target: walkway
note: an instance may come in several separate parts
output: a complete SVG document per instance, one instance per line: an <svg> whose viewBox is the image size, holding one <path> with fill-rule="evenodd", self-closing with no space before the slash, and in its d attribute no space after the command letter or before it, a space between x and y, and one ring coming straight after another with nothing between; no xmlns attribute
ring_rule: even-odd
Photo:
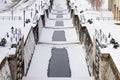
<svg viewBox="0 0 120 80"><path fill-rule="evenodd" d="M45 25L45 26L42 30L39 40L39 42L35 49L35 50L27 76L23 78L25 79L22 80L93 80L93 78L89 76L89 74L85 58L85 52L82 45L80 43L78 37L76 33L75 27L73 26L72 19L70 16L70 14L67 8L66 1L67 0L54 0L51 12L49 13L49 17L46 22Z"/></svg>

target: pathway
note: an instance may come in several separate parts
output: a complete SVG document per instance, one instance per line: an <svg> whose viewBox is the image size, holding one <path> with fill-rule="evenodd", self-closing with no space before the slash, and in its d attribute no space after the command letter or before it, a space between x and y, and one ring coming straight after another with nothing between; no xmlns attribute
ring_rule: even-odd
<svg viewBox="0 0 120 80"><path fill-rule="evenodd" d="M89 76L89 74L85 58L85 52L83 47L80 43L74 26L72 20L71 16L70 18L70 13L67 8L66 1L67 0L54 0L51 12L49 12L49 18L47 18L47 20L45 24L45 26L42 30L39 40L39 42L35 49L35 50L27 76L26 77L25 76L23 80L93 80L93 78Z"/></svg>

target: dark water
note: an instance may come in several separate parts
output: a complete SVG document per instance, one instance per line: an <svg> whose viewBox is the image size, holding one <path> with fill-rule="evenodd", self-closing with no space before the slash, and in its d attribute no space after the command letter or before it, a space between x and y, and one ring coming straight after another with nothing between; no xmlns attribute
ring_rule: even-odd
<svg viewBox="0 0 120 80"><path fill-rule="evenodd" d="M63 15L57 15L56 18L63 18Z"/></svg>
<svg viewBox="0 0 120 80"><path fill-rule="evenodd" d="M63 21L56 21L55 24L55 26L64 26Z"/></svg>
<svg viewBox="0 0 120 80"><path fill-rule="evenodd" d="M52 41L66 41L65 32L66 31L62 30L60 31L54 31L52 38Z"/></svg>
<svg viewBox="0 0 120 80"><path fill-rule="evenodd" d="M48 77L71 77L71 72L69 64L68 54L66 49L64 48L54 48L51 50L52 56L49 62L48 73Z"/></svg>

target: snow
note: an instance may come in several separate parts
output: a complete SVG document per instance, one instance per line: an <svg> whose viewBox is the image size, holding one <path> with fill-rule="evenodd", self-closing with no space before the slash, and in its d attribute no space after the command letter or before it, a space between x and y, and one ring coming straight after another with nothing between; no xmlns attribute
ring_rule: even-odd
<svg viewBox="0 0 120 80"><path fill-rule="evenodd" d="M11 55L15 53L15 48L4 47L0 47L0 53L1 51L0 58L0 64L4 58L8 56L9 56L9 53Z"/></svg>
<svg viewBox="0 0 120 80"><path fill-rule="evenodd" d="M73 7L71 8L76 10L74 11L81 12L79 11L84 10L85 11L87 9L91 9L91 7L90 3L89 3L85 0L70 0L70 5ZM77 9L74 7L77 6Z"/></svg>
<svg viewBox="0 0 120 80"><path fill-rule="evenodd" d="M6 51L6 48L0 48L1 53L2 53L0 57L0 64L2 61L5 57L5 55L6 57L8 53L4 51Z"/></svg>
<svg viewBox="0 0 120 80"><path fill-rule="evenodd" d="M67 1L55 0L57 1L53 1L53 5L52 8L56 10L56 9L59 10L66 10L67 9L66 2ZM58 2L59 2L59 3L58 4Z"/></svg>
<svg viewBox="0 0 120 80"><path fill-rule="evenodd" d="M69 10L64 10L61 12L60 10L56 11L57 10L51 10L51 14L55 14L53 15L58 14L67 14L65 15L70 14L68 11Z"/></svg>
<svg viewBox="0 0 120 80"><path fill-rule="evenodd" d="M102 3L101 9L108 9L108 0L103 0Z"/></svg>
<svg viewBox="0 0 120 80"><path fill-rule="evenodd" d="M43 79L47 78L48 79L47 75L47 71L50 57L51 57L51 48L54 47L65 47L68 51L68 55L69 57L71 70L72 74L72 78L66 78L68 79L62 78L65 80L69 80L73 79L76 80L80 79L87 80L90 78L89 75L87 66L85 58L85 52L81 45L80 44L58 45L38 44L35 49L35 50L32 61L30 67L28 71L27 77L24 78L24 80L33 80L33 78L37 80L39 78ZM35 24L33 22L37 20L43 12L43 10L41 10L41 6L38 4L41 4L41 1L37 0L29 0L28 2L24 3L23 4L24 0L22 0L16 5L18 3L12 3L11 0L8 0L8 4L10 4L10 5L3 5L3 4L0 0L0 10L3 10L3 8L5 9L11 6L11 3L12 4L15 6L13 9L14 16L21 17L21 20L16 19L14 20L11 19L12 15L12 10L10 9L9 11L0 14L0 25L5 27L0 27L0 39L7 36L6 35L7 31L12 37L11 30L12 25L14 28L21 29L21 32L25 39L23 40L25 41L30 30L32 25L34 27ZM56 20L56 14L55 16L56 11L51 10L53 14L50 13L50 18L51 19L47 19L45 26L45 28L43 28L41 33L40 36L39 42L50 43L58 43L62 44L67 43L74 43L79 42L77 38L76 32L74 28L73 29L74 26L72 22L72 19L68 19L70 18L70 13L66 14L67 13L66 9L67 10L66 2L59 0L55 0L53 4L54 4L53 7L54 10L63 10L63 11L65 14L63 16L63 25L65 26L55 26L55 22L57 21L61 21L61 19L57 18ZM108 36L109 31L114 39L120 44L120 38L119 36L120 28L119 26L114 24L116 21L112 20L96 20L96 18L111 17L113 18L113 16L111 12L107 11L86 11L86 9L92 9L90 3L89 3L85 0L71 0L70 3L71 4L73 10L77 5L77 9L75 9L75 14L79 14L78 15L81 21L85 23L81 25L87 26L86 27L90 35L92 42L95 35L95 29L100 30L98 29L102 29L103 33L107 36ZM109 53L118 69L120 72L120 64L119 66L120 57L119 59L120 53L119 55L120 48L116 49L112 49L114 48L107 42L107 48L106 48L100 50L104 53ZM10 54L14 54L15 52L15 48L10 48L10 44L11 44L15 41L11 42L10 43L10 38L7 39L8 42L6 46L7 47L0 47L0 53L1 51L0 58L0 62L7 56ZM53 32L56 30L64 30L65 32L66 40L68 41L64 42L59 41L57 42L53 42L52 39ZM23 11L26 10L25 15L26 19L30 19L31 22L25 25L25 27L24 28ZM104 3L101 8L101 10L103 9L107 9L108 7L108 0L104 0L103 3ZM91 24L87 23L87 20L92 18L93 20L93 24ZM35 7L38 11L39 12L36 17L35 15ZM84 15L86 19L84 22L80 17ZM78 13L82 10L84 10L84 12L82 14ZM57 79L48 78L51 80L55 80ZM35 6L36 3L37 7L37 9ZM31 11L33 15L31 16ZM86 78L88 79L84 79L84 77ZM46 7L43 8L47 8L47 5ZM52 17L53 20L51 20ZM45 1L48 2L47 0ZM7 15L7 18L4 17L6 17ZM71 36L72 34L72 38Z"/></svg>
<svg viewBox="0 0 120 80"><path fill-rule="evenodd" d="M35 2L37 1L35 0L30 0L26 2L23 2L26 0L21 0L18 5L17 5L13 8L15 12L17 10L15 9L20 10L30 6L31 7L34 3Z"/></svg>
<svg viewBox="0 0 120 80"><path fill-rule="evenodd" d="M109 40L108 35L110 32L112 37L111 38L114 38L120 45L120 36L119 38L120 31L120 27L119 25L115 25L115 23L118 21L114 20L112 12L108 11L107 8L108 10L108 0L104 0L101 8L101 11L93 11L95 10L85 12L82 14L80 14L76 12L81 20L80 15L84 15L86 19L86 21L82 21L82 22L86 22L82 24L84 27L85 25L88 31L92 41L93 41L93 37L95 37L95 30L98 30L99 32L100 28L107 39L107 42L105 43L107 46L107 48L103 48L99 50L101 50L101 53L106 54L110 54L110 55L112 58L116 66L120 73L120 67L119 63L120 61L120 57L119 59L120 53L119 54L120 50L120 47L117 48L119 49L115 49L114 50L113 45L110 44L110 39ZM93 20L93 24L91 24L87 23L87 20L92 18ZM84 10L88 8L86 7L83 8ZM100 19L101 20L97 20L98 16ZM83 2L81 3L85 5L86 1L85 3ZM104 17L108 19L106 19L104 21ZM107 10L103 10L104 9L105 9Z"/></svg>
<svg viewBox="0 0 120 80"><path fill-rule="evenodd" d="M81 47L78 43L78 45L75 45L67 46L69 60L70 62L71 72L72 76L70 76L74 78L79 77L88 77L89 75L87 66L85 58L85 49L84 51L82 44Z"/></svg>
<svg viewBox="0 0 120 80"><path fill-rule="evenodd" d="M61 29L57 30L59 29L53 29L43 28L41 34L41 38L40 36L39 42L46 43L59 44L73 43L79 43L78 37L77 37L75 28ZM65 31L65 33L66 41L52 41L52 38L54 31L61 31L61 30ZM72 34L72 38L71 36Z"/></svg>
<svg viewBox="0 0 120 80"><path fill-rule="evenodd" d="M33 76L35 77L40 76L38 77L43 78L47 77L47 72L49 60L51 56L51 52L50 54L51 50L51 47L44 45L40 44L42 45L37 45L35 49L35 50L32 60L31 65L28 72L27 76Z"/></svg>
<svg viewBox="0 0 120 80"><path fill-rule="evenodd" d="M57 46L59 45L50 45L44 44L40 44L36 46L34 55L32 60L31 65L28 72L27 77L39 77L43 79L45 78L49 78L47 76L47 71L49 62L51 55L52 55L51 50L53 47L61 48L63 47L67 49L68 53L68 54L70 65L72 75L71 78L74 78L72 79L79 77L89 77L88 69L86 63L85 57L85 53L84 49L81 48L83 47L78 44L74 45L63 45L65 46L61 45Z"/></svg>
<svg viewBox="0 0 120 80"><path fill-rule="evenodd" d="M51 9L51 13L57 14L58 11L59 13L59 11L64 14L67 13L69 13L69 10L68 9L64 10L55 10Z"/></svg>
<svg viewBox="0 0 120 80"><path fill-rule="evenodd" d="M69 28L67 27L73 27L72 19L66 20L53 20L47 19L46 23L45 24L46 26L45 27L60 28L65 27ZM58 21L63 21L63 26L55 26L55 22ZM68 13L68 15L69 15L69 14ZM69 23L69 24L68 25L68 23Z"/></svg>
<svg viewBox="0 0 120 80"><path fill-rule="evenodd" d="M47 80L94 80L94 78L92 77L82 77L78 78L73 78L75 79L67 78L47 78L49 79L44 78L42 79ZM23 80L39 80L41 78L39 77L23 77Z"/></svg>
<svg viewBox="0 0 120 80"><path fill-rule="evenodd" d="M64 15L61 15L64 17L62 19L66 19L64 20L70 19L71 15L70 17L70 13L66 12L68 13L64 14L64 10L63 13ZM56 15L52 15L52 13L49 13L49 19L51 19L55 20L56 18ZM58 20L62 20L60 19L62 18L57 18ZM52 11L54 10L50 11L53 12L53 13L57 11Z"/></svg>
<svg viewBox="0 0 120 80"><path fill-rule="evenodd" d="M21 21L15 21L17 22L13 21L8 21L4 20L6 21L0 21L0 24L5 27L0 27L1 32L0 33L0 39L3 38L5 38L7 39L7 43L9 44L14 43L16 43L14 39L15 39L13 33L12 35L11 27L13 26L15 31L16 28L18 31L21 30L21 35L20 36L24 35L24 40L26 40L28 34L31 27L28 23L27 25L29 26L23 27L23 22ZM7 31L9 35L9 38L7 38L6 37ZM13 40L11 42L11 38L12 36ZM19 34L16 34L16 36L19 36ZM6 25L6 23L7 23L7 24Z"/></svg>
<svg viewBox="0 0 120 80"><path fill-rule="evenodd" d="M0 0L0 12L7 11L8 10L14 6L20 1L18 0L13 0L15 1L9 0Z"/></svg>
<svg viewBox="0 0 120 80"><path fill-rule="evenodd" d="M7 0L7 4L6 5L2 2L1 2L2 0L0 2L0 11L3 13L0 13L0 25L1 23L0 32L0 39L5 38L7 39L7 45L6 43L5 47L1 47L0 45L0 53L1 51L0 58L0 63L2 62L5 57L9 57L10 55L14 55L16 51L16 48L11 48L11 44L15 44L14 43L16 44L18 40L16 42L16 37L20 36L17 34L13 35L15 34L12 34L11 28L13 25L14 29L14 30L21 31L21 33L20 37L24 36L24 41L26 41L28 34L32 26L33 27L37 25L35 24L36 20L41 16L39 15L43 14L43 10L41 10L41 6L38 5L41 0L40 1L38 0L34 1L36 0L29 0L28 2L24 3L22 1L24 0L21 0L21 2L16 1L14 0L14 2L10 1L12 0ZM33 47L34 49L35 44L36 43L29 40L30 43L27 45L30 48L28 52L31 51L33 54ZM26 19L30 19L30 23L24 25L24 18L23 20L24 15L23 11L25 10L25 17ZM37 4L36 9L37 9L39 13L38 12L35 16L35 4ZM5 70L4 73L2 70L2 74L4 74L5 73L6 78L8 75L7 76ZM6 34L8 33L9 34L9 38L7 38ZM31 39L34 38L33 35ZM32 18L31 15L31 11L32 13ZM11 42L11 38L12 36L12 40ZM34 45L34 46L32 44L31 43L33 43ZM13 20L12 17L12 15L13 16ZM27 58L29 56L28 54ZM4 65L3 69L5 67ZM30 46L30 45L32 45L33 46ZM14 37L15 35L15 39ZM18 5L17 4L18 2ZM12 14L13 12L13 15Z"/></svg>
<svg viewBox="0 0 120 80"><path fill-rule="evenodd" d="M26 39L27 35L32 25L34 27L34 23L33 22L34 20L33 20L33 17L32 18L30 17L30 13L32 11L34 16L34 15L35 12L34 12L34 5L33 2L30 1L29 3L26 3L26 6L23 7L23 6L22 7L21 6L17 8L15 11L13 11L14 14L13 14L13 19L16 15L17 17L21 17L21 20L18 20L18 19L12 20L11 19L9 20L9 17L12 17L11 12L5 12L5 13L1 13L0 15L1 17L8 17L7 19L4 19L4 20L2 18L0 20L0 24L5 27L1 27L0 31L1 30L1 32L0 32L0 38L4 37L6 35L6 33L11 31L11 28L13 26L14 28L20 28L21 29L22 33L25 36L25 39ZM25 14L26 19L30 19L31 22L25 25L25 27L24 27L24 20L23 20L23 10L22 11L20 10L21 8L23 9L24 8L29 4L30 4L30 2L33 4L32 6L26 9L26 14ZM41 15L41 13L38 13L39 16L38 17ZM37 1L36 2L37 3ZM8 17L8 16L10 16ZM34 1L34 0L33 0ZM20 9L19 8L20 8ZM30 11L29 10L30 10ZM28 15L29 14L29 15ZM7 15L7 16L6 15ZM6 24L7 23L7 24Z"/></svg>
<svg viewBox="0 0 120 80"><path fill-rule="evenodd" d="M20 2L20 3L18 4L22 6L14 5L13 1L12 3L11 0L7 0L8 2L8 4L4 5L3 2L0 1L0 8L1 12L3 10L2 7L5 9L8 8L10 8L10 9L2 13L0 13L0 25L1 23L0 32L0 39L5 38L7 39L7 43L5 47L0 47L0 53L1 51L0 58L1 59L0 62L7 56L8 56L8 52L10 56L11 55L15 54L15 50L17 49L13 48L10 49L11 45L12 44L17 43L18 39L16 42L16 37L18 37L20 36L18 34L16 34L14 39L14 36L12 33L11 28L13 26L15 31L16 28L18 31L21 30L21 34L20 37L25 36L24 37L24 41L26 41L27 36L32 26L34 27L37 24L32 23L36 21L32 19L34 18L32 17L31 19L30 14L30 12L32 12L34 17L35 12L34 7L35 7L34 5L36 4L33 4L33 1L35 2L35 0L29 0L31 1L26 2L25 4ZM28 6L29 6L27 9L26 8L26 13L25 15L26 19L30 19L31 22L27 24L26 23L24 28L23 12L23 9L27 7ZM11 7L9 6L13 6L14 7L13 12L13 21L12 18L12 11ZM42 10L41 9L37 15L38 15L38 18L41 14ZM9 35L9 38L6 37L7 31ZM40 0L36 1L36 3L39 3L37 2ZM1 50L6 49L3 51ZM21 19L18 18L20 17ZM12 42L11 40L12 37ZM32 6L30 6L28 5L30 5ZM38 10L38 7L37 8Z"/></svg>
<svg viewBox="0 0 120 80"><path fill-rule="evenodd" d="M38 24L39 28L38 26L39 31L38 35L41 35L42 30L43 26L42 20L40 16L40 18Z"/></svg>
<svg viewBox="0 0 120 80"><path fill-rule="evenodd" d="M36 46L34 38L33 29L31 27L31 29L26 42L25 41L24 50L24 72L25 74L28 67L28 65L34 52L35 46Z"/></svg>
<svg viewBox="0 0 120 80"><path fill-rule="evenodd" d="M87 80L93 80L93 77L90 77L88 70L88 69L85 58L85 51L83 47L83 45L79 44L79 40L74 26L71 19L64 20L64 19L69 18L67 17L71 15L69 14L65 14L63 20L62 19L60 20L54 20L46 19L45 25L41 32L41 28L40 27L41 34L40 32L39 39L39 43L36 45L33 57L29 68L27 76L24 77L23 80L43 79L46 80L55 80L59 79L64 80L76 80L80 79ZM47 76L49 61L52 55L51 51L53 47L58 48L66 48L68 52L68 55L70 67L72 76L69 78L50 78ZM52 41L52 37L54 32L57 31L61 31L62 29L65 33L66 41ZM60 0L60 2L59 4L57 0L55 1L54 2L53 9L62 10L66 10L66 7L64 7L66 4L66 2ZM55 26L56 21L63 21L64 26ZM53 16L54 16L53 18L57 19L59 18L55 18L56 15L54 14L49 14ZM57 13L55 10L54 13ZM70 44L65 44L65 43L69 43ZM76 43L78 44L73 44ZM50 44L47 44L48 43Z"/></svg>

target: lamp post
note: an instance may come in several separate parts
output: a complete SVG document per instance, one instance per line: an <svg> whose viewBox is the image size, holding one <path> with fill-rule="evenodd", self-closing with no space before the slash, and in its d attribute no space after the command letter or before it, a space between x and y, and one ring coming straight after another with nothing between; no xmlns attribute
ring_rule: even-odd
<svg viewBox="0 0 120 80"><path fill-rule="evenodd" d="M23 12L24 24L24 28L25 26L25 9Z"/></svg>
<svg viewBox="0 0 120 80"><path fill-rule="evenodd" d="M35 11L34 20L36 20L36 17L38 12L37 8L37 4L35 4Z"/></svg>
<svg viewBox="0 0 120 80"><path fill-rule="evenodd" d="M41 6L40 4L41 8L41 13L42 11L42 4L43 4L41 0Z"/></svg>
<svg viewBox="0 0 120 80"><path fill-rule="evenodd" d="M32 11L30 12L31 18L32 20Z"/></svg>
<svg viewBox="0 0 120 80"><path fill-rule="evenodd" d="M37 9L37 4L35 4L35 12Z"/></svg>
<svg viewBox="0 0 120 80"><path fill-rule="evenodd" d="M13 7L11 12L12 18L13 21Z"/></svg>
<svg viewBox="0 0 120 80"><path fill-rule="evenodd" d="M75 6L76 14L77 12L77 6Z"/></svg>

